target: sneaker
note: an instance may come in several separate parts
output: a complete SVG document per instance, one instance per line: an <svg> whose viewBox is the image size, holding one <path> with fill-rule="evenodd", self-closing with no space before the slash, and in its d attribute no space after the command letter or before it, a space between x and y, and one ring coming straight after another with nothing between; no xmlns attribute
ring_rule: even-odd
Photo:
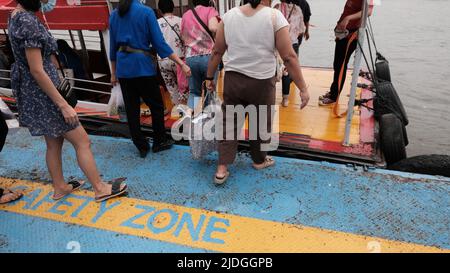
<svg viewBox="0 0 450 273"><path fill-rule="evenodd" d="M281 104L283 107L288 107L289 103L289 100L287 96L283 96Z"/></svg>
<svg viewBox="0 0 450 273"><path fill-rule="evenodd" d="M175 142L171 139L166 139L166 140L162 142L157 144L153 144L152 149L153 153L157 153L162 151L170 149Z"/></svg>
<svg viewBox="0 0 450 273"><path fill-rule="evenodd" d="M330 98L325 97L324 99L320 100L319 101L319 106L326 106L334 104L336 101Z"/></svg>
<svg viewBox="0 0 450 273"><path fill-rule="evenodd" d="M331 93L329 92L326 93L326 94L319 96L319 101L320 101L326 98L330 98L331 97Z"/></svg>

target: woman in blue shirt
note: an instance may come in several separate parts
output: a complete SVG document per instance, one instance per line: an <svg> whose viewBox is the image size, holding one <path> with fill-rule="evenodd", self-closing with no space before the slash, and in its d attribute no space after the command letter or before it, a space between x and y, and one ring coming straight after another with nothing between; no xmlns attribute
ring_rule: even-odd
<svg viewBox="0 0 450 273"><path fill-rule="evenodd" d="M141 157L145 158L149 150L149 145L140 128L140 97L150 107L152 115L152 125L154 132L153 153L168 149L172 146L173 141L166 138L164 122L164 108L157 78L157 64L150 54L150 46L163 58L169 58L182 67L183 72L189 77L191 74L190 69L172 50L164 39L155 15L152 9L142 4L137 0L120 0L118 9L114 10L110 17L110 57L112 69L111 81L114 86L119 82L122 90L130 130L133 141L140 153Z"/></svg>

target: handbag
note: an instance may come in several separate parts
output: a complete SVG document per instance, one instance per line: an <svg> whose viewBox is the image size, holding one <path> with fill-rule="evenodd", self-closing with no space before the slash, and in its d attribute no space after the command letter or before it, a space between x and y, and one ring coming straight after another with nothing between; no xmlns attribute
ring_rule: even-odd
<svg viewBox="0 0 450 273"><path fill-rule="evenodd" d="M69 72L64 70L60 60L59 54L57 53L56 52L55 56L58 63L61 79L60 84L56 87L58 91L71 107L75 107L78 101L75 93L73 89L73 85L69 79Z"/></svg>
<svg viewBox="0 0 450 273"><path fill-rule="evenodd" d="M215 122L216 117L215 111L220 111L221 102L217 95L217 92L211 92L206 90L206 84L205 81L202 85L202 97L199 106L202 109L191 118L190 144L192 157L197 160L203 158L212 152L217 151L218 143L216 135L216 130L215 126L219 123ZM204 127L210 127L212 130L203 130ZM210 126L212 122L213 126Z"/></svg>
<svg viewBox="0 0 450 273"><path fill-rule="evenodd" d="M73 90L73 86L74 84L67 78L71 77L64 70L61 64L60 57L58 52L54 52L56 53L54 55L57 61L59 67L60 75L61 80L59 85L57 86L56 87L58 91L61 95L68 103L73 109L76 105L78 101L75 93ZM47 29L50 30L50 28L46 17L44 13L42 13L43 18Z"/></svg>

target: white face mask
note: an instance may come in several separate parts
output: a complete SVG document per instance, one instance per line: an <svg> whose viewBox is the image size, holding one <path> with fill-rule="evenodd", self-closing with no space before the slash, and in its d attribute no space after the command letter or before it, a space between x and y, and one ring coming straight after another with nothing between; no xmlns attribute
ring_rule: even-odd
<svg viewBox="0 0 450 273"><path fill-rule="evenodd" d="M41 11L44 13L52 11L55 8L56 4L56 0L48 0L48 2L46 3L41 2Z"/></svg>
<svg viewBox="0 0 450 273"><path fill-rule="evenodd" d="M145 5L147 0L139 0L140 3L144 5Z"/></svg>

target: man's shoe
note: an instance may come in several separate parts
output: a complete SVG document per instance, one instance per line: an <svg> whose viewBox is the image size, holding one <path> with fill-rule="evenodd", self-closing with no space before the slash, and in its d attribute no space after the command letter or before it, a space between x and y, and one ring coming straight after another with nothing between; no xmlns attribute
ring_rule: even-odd
<svg viewBox="0 0 450 273"><path fill-rule="evenodd" d="M336 101L330 98L324 98L323 100L319 100L319 106L328 106L333 104L337 102Z"/></svg>
<svg viewBox="0 0 450 273"><path fill-rule="evenodd" d="M153 153L157 153L162 151L170 149L175 142L171 139L168 139L162 142L157 144L153 144L153 145L152 149Z"/></svg>
<svg viewBox="0 0 450 273"><path fill-rule="evenodd" d="M149 149L144 149L146 150L139 150L140 157L142 158L146 158L147 154L149 153Z"/></svg>
<svg viewBox="0 0 450 273"><path fill-rule="evenodd" d="M331 94L332 93L328 92L326 94L319 96L319 101L320 101L326 98L331 98Z"/></svg>

